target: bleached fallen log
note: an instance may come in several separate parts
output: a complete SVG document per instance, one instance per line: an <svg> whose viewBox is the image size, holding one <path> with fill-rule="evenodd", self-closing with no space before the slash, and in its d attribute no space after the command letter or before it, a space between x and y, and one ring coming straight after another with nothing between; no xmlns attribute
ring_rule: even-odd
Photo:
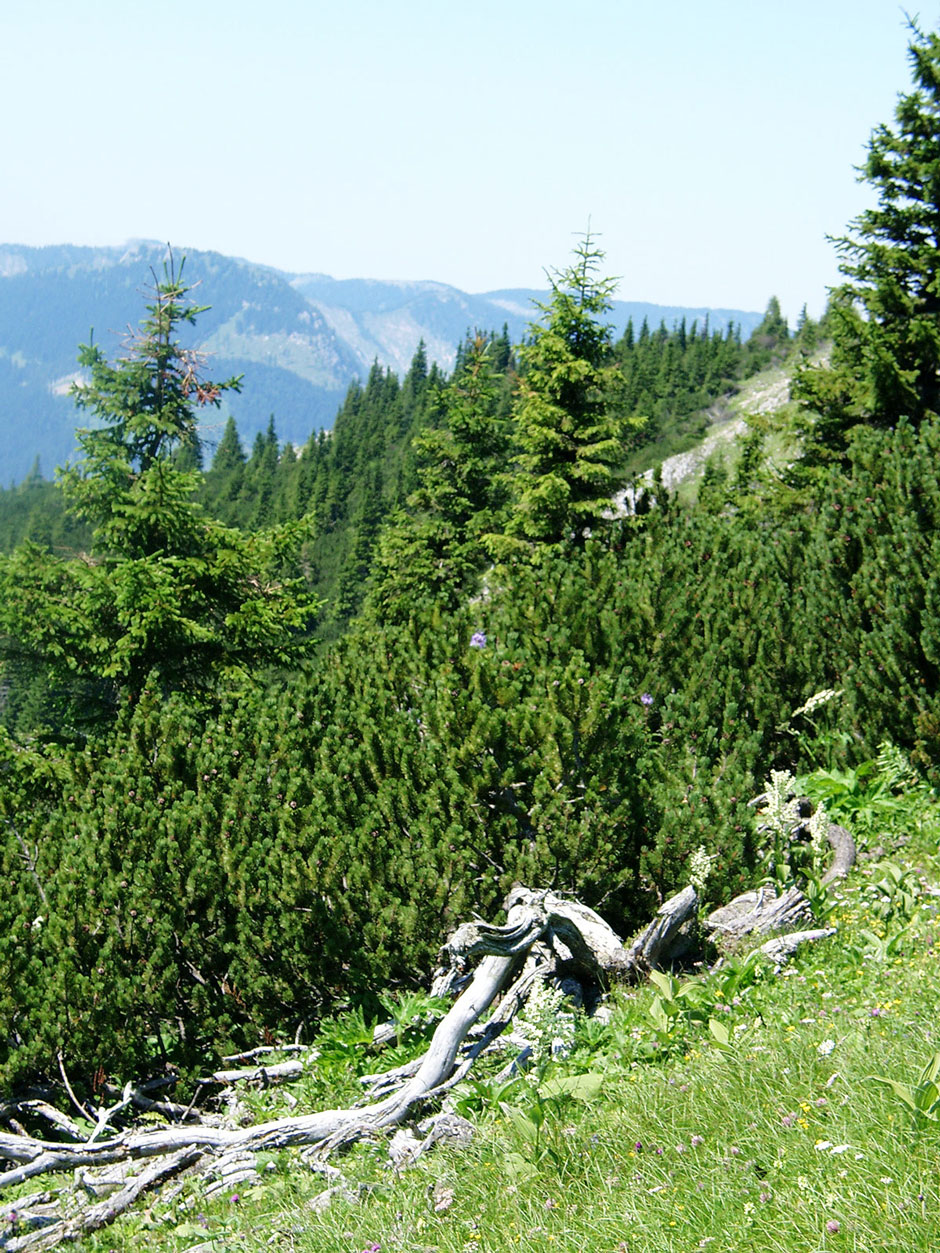
<svg viewBox="0 0 940 1253"><path fill-rule="evenodd" d="M651 923L635 938L626 954L627 969L632 973L646 973L667 961L680 932L695 918L698 905L698 896L693 886L689 885L662 905Z"/></svg>
<svg viewBox="0 0 940 1253"><path fill-rule="evenodd" d="M384 1099L359 1108L322 1111L314 1114L272 1120L250 1128L176 1127L120 1133L107 1140L81 1144L62 1144L0 1133L0 1158L21 1164L0 1174L0 1190L49 1171L101 1165L126 1159L165 1157L185 1150L212 1151L254 1151L300 1145L323 1144L332 1147L358 1138L369 1131L391 1126L403 1120L410 1110L451 1075L458 1049L470 1028L491 1004L525 954L512 937L526 934L535 937L545 926L547 914L540 906L518 903L509 909L505 931L507 953L501 956L499 939L489 936L487 943L492 952L481 961L468 985L439 1024L418 1069L399 1091Z"/></svg>
<svg viewBox="0 0 940 1253"><path fill-rule="evenodd" d="M291 1043L289 1044L259 1046L249 1050L235 1054L223 1056L222 1060L226 1062L242 1062L251 1060L257 1057L274 1053L278 1054L296 1052L309 1052L308 1046Z"/></svg>
<svg viewBox="0 0 940 1253"><path fill-rule="evenodd" d="M63 1243L74 1241L107 1225L124 1212L147 1190L192 1164L202 1154L198 1148L190 1147L163 1157L149 1165L127 1182L123 1188L103 1201L86 1209L78 1216L9 1238L3 1247L10 1253L17 1253L21 1250L38 1250L52 1248Z"/></svg>
<svg viewBox="0 0 940 1253"><path fill-rule="evenodd" d="M283 1062L246 1068L219 1070L199 1080L202 1085L224 1084L255 1079L263 1084L285 1078L296 1078L304 1072L304 1062L298 1059L289 1059Z"/></svg>
<svg viewBox="0 0 940 1253"><path fill-rule="evenodd" d="M833 850L834 856L829 868L823 876L821 881L823 885L827 885L838 878L844 878L855 863L857 852L854 840L850 833L843 827L832 822L827 829L827 840Z"/></svg>
<svg viewBox="0 0 940 1253"><path fill-rule="evenodd" d="M812 910L809 902L802 892L795 888L790 888L778 895L772 887L766 886L739 895L726 905L712 912L705 920L705 928L716 942L735 942L750 934L768 935L774 932L795 931L812 919Z"/></svg>
<svg viewBox="0 0 940 1253"><path fill-rule="evenodd" d="M800 946L806 943L815 942L831 937L837 933L837 928L821 928L794 932L778 936L766 942L760 947L759 951L771 959L778 970L784 965Z"/></svg>
<svg viewBox="0 0 940 1253"><path fill-rule="evenodd" d="M638 975L647 954L646 945L636 944L628 952L620 938L597 913L579 902L545 890L534 890L517 884L510 892L506 905L510 915L517 909L522 911L518 920L499 927L481 921L463 924L451 936L441 950L440 965L432 981L432 995L446 996L462 982L469 959L478 954L528 955L537 943L543 943L552 960L557 978L571 977L582 982L603 983L613 979Z"/></svg>
<svg viewBox="0 0 940 1253"><path fill-rule="evenodd" d="M162 1100L156 1100L146 1096L142 1088L135 1088L131 1094L131 1104L136 1111L159 1113L172 1122L185 1121L201 1122L203 1116L190 1105L184 1106L175 1102ZM104 1091L111 1092L110 1088L106 1086Z"/></svg>
<svg viewBox="0 0 940 1253"><path fill-rule="evenodd" d="M542 943L541 964L552 963L557 973L575 973L597 980L635 969L617 935L592 909L549 893L519 887L507 899L507 923L499 928L482 922L461 926L442 951L450 964L446 978L463 977L470 957L482 953L484 957L437 1028L425 1056L394 1093L364 1106L278 1119L247 1128L177 1126L116 1133L107 1139L73 1145L0 1134L0 1157L17 1164L0 1175L0 1189L46 1172L98 1166L129 1159L158 1158L192 1149L202 1152L247 1152L298 1145L336 1146L374 1130L395 1125L463 1068L456 1067L457 1054L471 1029L509 984L516 1005L522 996L521 987L537 974L518 979L535 943ZM501 1005L496 1026L490 1027L470 1053L479 1052L511 1016L511 1008Z"/></svg>
<svg viewBox="0 0 940 1253"><path fill-rule="evenodd" d="M801 930L814 916L808 899L798 888L792 887L779 894L771 887L765 886L742 894L710 914L703 924L716 943L733 943L751 934L768 935L774 933L798 933L804 937L801 942L825 937L811 930ZM831 823L827 830L827 840L833 851L833 860L820 882L825 886L846 876L856 860L856 846L850 833L838 824ZM809 801L800 801L808 811L811 807Z"/></svg>
<svg viewBox="0 0 940 1253"><path fill-rule="evenodd" d="M87 1134L67 1115L60 1111L44 1100L38 1099L28 1099L10 1106L21 1111L29 1111L43 1118L54 1126L63 1131L74 1139L84 1141ZM9 1117L5 1110L4 1116Z"/></svg>

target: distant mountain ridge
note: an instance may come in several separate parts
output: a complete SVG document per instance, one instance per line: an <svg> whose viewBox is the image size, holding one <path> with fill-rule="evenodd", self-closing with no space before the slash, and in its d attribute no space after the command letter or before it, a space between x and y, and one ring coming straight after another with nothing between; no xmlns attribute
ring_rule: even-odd
<svg viewBox="0 0 940 1253"><path fill-rule="evenodd" d="M193 346L212 354L210 373L217 377L244 373L243 392L227 400L224 412L209 411L204 433L210 450L229 412L235 417L244 440L249 443L273 415L280 439L303 444L313 430L330 427L351 381L365 378L374 360L402 374L423 339L429 359L450 370L458 345L468 331L508 329L512 341L519 342L537 313L533 301L546 299L544 290L508 289L473 295L439 282L331 278L327 275L290 273L210 251L176 250L177 259L185 255L185 278L198 286L195 297L211 306L197 321ZM119 352L122 337L141 320L151 268L160 274L167 247L150 240L113 247L0 245L0 483L22 480L38 458L46 476L74 452L73 432L79 417L67 392L75 373L78 343L87 342L91 329L109 357ZM617 301L609 318L619 336L631 316L638 331L644 316L652 327L708 318L716 330L734 321L746 338L763 315L752 311L676 307Z"/></svg>

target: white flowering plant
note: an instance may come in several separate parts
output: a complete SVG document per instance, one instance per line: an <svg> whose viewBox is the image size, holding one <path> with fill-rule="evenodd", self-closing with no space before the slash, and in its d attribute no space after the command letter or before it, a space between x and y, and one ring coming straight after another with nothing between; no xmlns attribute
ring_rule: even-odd
<svg viewBox="0 0 940 1253"><path fill-rule="evenodd" d="M809 760L823 760L830 761L836 748L844 748L848 738L844 732L839 732L835 724L836 711L834 707L845 690L827 688L813 693L800 705L791 712L786 722L779 729L789 733L796 738L802 758Z"/></svg>
<svg viewBox="0 0 940 1253"><path fill-rule="evenodd" d="M560 989L539 979L533 985L521 1014L516 1017L514 1024L514 1036L522 1038L531 1052L535 1082L541 1081L547 1063L554 1058L567 1056L573 1045L575 1034L575 1015L568 1000Z"/></svg>
<svg viewBox="0 0 940 1253"><path fill-rule="evenodd" d="M689 881L699 897L703 897L712 866L716 858L716 854L708 854L704 845L700 845L691 855L689 862Z"/></svg>
<svg viewBox="0 0 940 1253"><path fill-rule="evenodd" d="M766 782L762 808L758 812L760 823L758 829L769 836L766 855L768 877L780 887L793 883L797 877L818 883L822 874L827 854L827 833L831 820L822 802L816 804L812 814L807 819L801 815L796 780L788 770L774 770Z"/></svg>

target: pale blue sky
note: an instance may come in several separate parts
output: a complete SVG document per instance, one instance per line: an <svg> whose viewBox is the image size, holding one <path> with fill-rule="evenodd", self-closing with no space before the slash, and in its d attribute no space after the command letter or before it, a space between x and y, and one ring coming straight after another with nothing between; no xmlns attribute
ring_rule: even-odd
<svg viewBox="0 0 940 1253"><path fill-rule="evenodd" d="M775 292L792 320L805 300L817 315L838 272L827 233L839 234L872 197L853 175L873 126L892 118L897 95L910 85L905 16L894 0L602 0L581 6L556 0L408 0L270 0L263 4L239 0L6 0L0 11L0 243L114 244L139 236L228 253L293 271L320 271L337 277L432 278L472 291L544 284L543 267L565 265L573 239L591 217L624 300L761 309ZM940 3L918 10L926 29L938 22Z"/></svg>

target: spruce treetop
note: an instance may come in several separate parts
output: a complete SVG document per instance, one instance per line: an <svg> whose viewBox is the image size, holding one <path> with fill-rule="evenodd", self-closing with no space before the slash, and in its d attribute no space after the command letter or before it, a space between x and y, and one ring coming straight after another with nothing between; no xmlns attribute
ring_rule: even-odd
<svg viewBox="0 0 940 1253"><path fill-rule="evenodd" d="M123 355L111 364L93 339L79 348L79 362L89 373L89 380L73 384L71 394L79 408L94 415L97 424L76 432L83 457L60 472L60 481L71 511L95 527L96 548L138 555L166 548L165 526L178 512L179 502L194 490L198 475L180 466L198 461L197 409L208 404L218 406L225 391L240 391L240 377L211 382L202 376L203 355L179 344L177 327L192 324L207 307L197 305L190 297L191 288L183 282L184 258L177 267L171 252L160 277L155 274L146 317L125 342Z"/></svg>

